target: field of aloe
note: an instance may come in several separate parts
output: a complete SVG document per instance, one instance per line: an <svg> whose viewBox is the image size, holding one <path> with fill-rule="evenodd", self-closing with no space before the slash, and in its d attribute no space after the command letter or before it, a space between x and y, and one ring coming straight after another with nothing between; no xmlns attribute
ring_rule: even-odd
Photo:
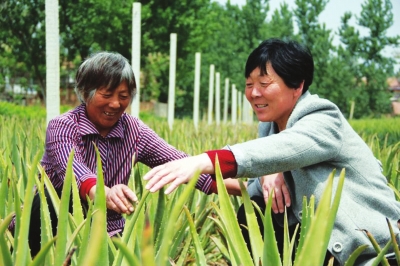
<svg viewBox="0 0 400 266"><path fill-rule="evenodd" d="M137 193L139 200L134 213L128 216L124 235L117 239L110 239L106 232L105 199L104 190L97 189L94 203L89 204L88 215L84 217L73 174L69 165L61 199L54 192L43 170L38 163L43 153L45 132L45 110L40 107L22 107L0 102L0 265L190 265L322 265L336 212L346 171L336 168L341 180L336 190L329 181L319 207L314 211L314 198L304 199L300 241L297 246L287 235L282 260L278 253L273 233L270 212L263 214L265 224L264 239L259 232L255 216L259 209L254 208L244 188L242 197L227 196L221 178L217 173L217 184L220 194L208 196L194 189L194 180L168 196L160 193L148 193L144 188L144 182L141 177L149 169L144 165L136 165L133 170L129 185ZM204 151L255 138L257 133L257 125L231 125L209 126L204 120L196 133L192 120L177 120L171 132L166 121L144 113L142 119L162 137L176 147L190 154L197 154ZM382 161L385 174L399 201L400 155L400 118L387 118L376 120L364 120L350 121L354 128L368 143L376 156ZM42 250L33 260L30 256L27 242L30 210L35 186L40 194L45 184L49 190L53 201L56 205L59 219L58 228L62 228L55 238L51 232L48 210L42 207ZM236 219L236 211L241 203L245 203L253 254L248 252ZM17 217L15 237L6 229L13 215ZM376 266L394 242L390 242L383 250L377 250ZM361 246L347 261L350 266L365 247ZM70 194L73 198L74 212L68 213ZM39 171L44 178L38 180ZM101 173L98 182L103 182ZM395 255L400 263L400 254ZM295 261L290 260L294 252ZM335 172L332 168L331 181Z"/></svg>

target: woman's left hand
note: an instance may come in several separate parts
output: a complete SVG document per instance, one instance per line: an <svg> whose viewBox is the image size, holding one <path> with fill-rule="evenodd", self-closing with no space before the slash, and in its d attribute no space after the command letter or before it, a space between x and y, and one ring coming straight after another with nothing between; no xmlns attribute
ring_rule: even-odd
<svg viewBox="0 0 400 266"><path fill-rule="evenodd" d="M269 198L269 194L273 192L272 201L272 209L274 213L284 213L284 207L290 207L291 203L290 195L283 177L283 173L277 173L269 175L262 176L261 180L263 191L264 199L266 203Z"/></svg>

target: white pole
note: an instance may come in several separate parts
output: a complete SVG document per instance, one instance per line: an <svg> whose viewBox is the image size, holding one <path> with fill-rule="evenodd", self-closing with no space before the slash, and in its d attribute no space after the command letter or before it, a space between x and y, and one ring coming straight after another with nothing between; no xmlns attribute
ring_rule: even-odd
<svg viewBox="0 0 400 266"><path fill-rule="evenodd" d="M247 100L246 97L243 97L243 106L244 112L243 110L244 115L243 118L245 123L247 124L251 124L253 121L253 111L251 105Z"/></svg>
<svg viewBox="0 0 400 266"><path fill-rule="evenodd" d="M46 31L45 29L46 37L46 112L47 116L46 119L48 125L49 121L60 114L60 73L59 50L59 15L58 8L59 4L58 0L45 0L45 19Z"/></svg>
<svg viewBox="0 0 400 266"><path fill-rule="evenodd" d="M193 117L194 125L197 132L198 127L199 117L199 106L200 86L200 77L201 57L201 53L197 52L195 55L195 71L194 90L194 102L193 106L194 106Z"/></svg>
<svg viewBox="0 0 400 266"><path fill-rule="evenodd" d="M176 33L172 33L171 35L170 33L170 62L169 79L169 83L168 104L168 122L170 130L174 129L173 128L174 117L175 97L175 89L176 67L176 62L177 40L177 35Z"/></svg>
<svg viewBox="0 0 400 266"><path fill-rule="evenodd" d="M133 100L131 107L131 114L134 116L139 117L140 105L140 61L141 39L141 3L134 1L132 11L132 64L131 62L132 67L135 77L137 88L137 92L135 97Z"/></svg>
<svg viewBox="0 0 400 266"><path fill-rule="evenodd" d="M242 121L242 95L240 91L237 91L238 99L238 116L237 114L238 120L237 118L238 122L240 122Z"/></svg>
<svg viewBox="0 0 400 266"><path fill-rule="evenodd" d="M215 104L215 108L216 120L216 124L219 125L220 123L220 118L221 114L220 109L220 73L218 72L216 72L216 84L215 89L216 87Z"/></svg>
<svg viewBox="0 0 400 266"><path fill-rule="evenodd" d="M229 91L229 78L226 78L225 81L224 99L224 101L223 122L226 123L227 123L228 113L228 107Z"/></svg>
<svg viewBox="0 0 400 266"><path fill-rule="evenodd" d="M209 86L208 105L208 124L210 125L212 122L213 104L213 100L214 90L213 92L214 84L214 75L215 67L212 63L210 66L209 79Z"/></svg>
<svg viewBox="0 0 400 266"><path fill-rule="evenodd" d="M237 112L237 93L235 84L232 84L232 101L231 105L232 105L231 111L232 119L231 117L232 123L232 124L236 124Z"/></svg>
<svg viewBox="0 0 400 266"><path fill-rule="evenodd" d="M242 99L242 109L243 107L242 115L242 119L244 123L248 124L249 122L249 105L247 104L248 102L245 96L243 94Z"/></svg>

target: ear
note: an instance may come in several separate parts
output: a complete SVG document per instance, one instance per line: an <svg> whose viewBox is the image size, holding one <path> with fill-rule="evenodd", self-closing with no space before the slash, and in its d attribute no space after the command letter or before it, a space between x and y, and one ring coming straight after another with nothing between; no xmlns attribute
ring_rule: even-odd
<svg viewBox="0 0 400 266"><path fill-rule="evenodd" d="M304 83L304 79L299 86L299 87L294 90L293 97L299 99L303 92Z"/></svg>

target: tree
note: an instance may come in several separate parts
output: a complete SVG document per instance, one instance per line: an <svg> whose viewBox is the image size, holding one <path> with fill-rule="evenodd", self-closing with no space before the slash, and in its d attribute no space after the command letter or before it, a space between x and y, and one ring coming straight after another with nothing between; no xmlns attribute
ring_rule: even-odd
<svg viewBox="0 0 400 266"><path fill-rule="evenodd" d="M361 36L358 30L348 24L352 16L351 12L346 13L342 19L342 25L339 33L342 41L346 48L353 56L358 63L355 73L357 81L357 89L362 93L364 102L362 102L364 114L377 116L377 115L390 112L390 94L388 93L386 81L387 77L394 74L394 59L384 57L382 52L386 47L399 45L400 36L390 37L386 36L387 29L393 24L392 6L390 0L366 0L362 5L361 16L357 19L359 26L366 28L370 34L366 36Z"/></svg>
<svg viewBox="0 0 400 266"><path fill-rule="evenodd" d="M21 64L25 65L29 75L27 78L36 80L39 85L39 94L42 99L45 95L45 72L44 68L45 62L45 41L44 20L45 16L44 11L45 9L43 0L22 0L20 1L11 0L0 3L0 28L2 32L0 43L0 48L2 54L6 54L10 60L8 65L10 72L12 69L12 62L17 62L21 67ZM10 73L11 76L16 73Z"/></svg>
<svg viewBox="0 0 400 266"><path fill-rule="evenodd" d="M287 39L293 39L295 38L293 22L293 13L289 9L288 3L284 3L280 5L280 9L274 10L270 21L266 26L265 39L273 37Z"/></svg>

